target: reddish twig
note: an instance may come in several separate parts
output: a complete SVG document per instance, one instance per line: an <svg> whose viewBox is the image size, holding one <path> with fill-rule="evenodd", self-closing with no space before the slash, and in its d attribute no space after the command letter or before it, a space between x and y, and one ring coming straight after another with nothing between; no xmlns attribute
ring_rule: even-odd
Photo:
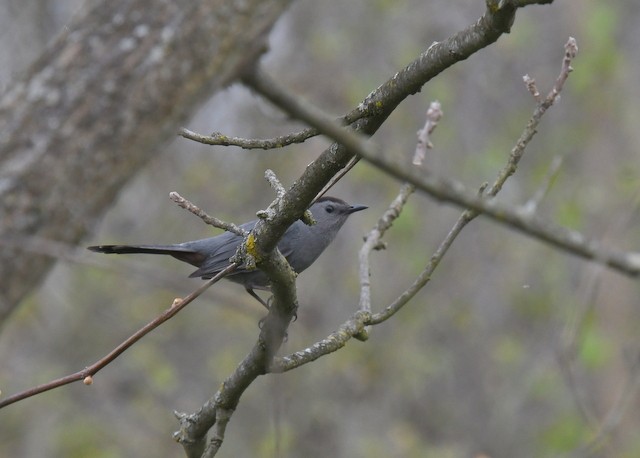
<svg viewBox="0 0 640 458"><path fill-rule="evenodd" d="M230 265L186 297L184 299L176 298L170 307L157 317L137 331L106 355L93 364L77 372L15 394L0 401L0 409L14 403L47 391L81 380L87 385L91 384L93 380L93 376L113 361L125 351L147 334L174 316L179 312L187 305L201 295L204 291L237 268L237 264L230 264Z"/></svg>

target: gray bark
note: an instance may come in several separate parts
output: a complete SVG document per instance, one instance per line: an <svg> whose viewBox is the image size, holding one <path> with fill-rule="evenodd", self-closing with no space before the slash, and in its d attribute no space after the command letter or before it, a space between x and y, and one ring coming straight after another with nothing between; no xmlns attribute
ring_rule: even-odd
<svg viewBox="0 0 640 458"><path fill-rule="evenodd" d="M266 34L291 1L287 0L178 0L170 2L150 2L143 0L103 0L91 9L82 12L20 79L11 84L0 98L0 293L0 324L43 278L54 262L52 258L26 253L15 246L26 238L48 239L74 244L78 243L115 198L119 189L175 133L182 122L213 93L238 78L264 51Z"/></svg>

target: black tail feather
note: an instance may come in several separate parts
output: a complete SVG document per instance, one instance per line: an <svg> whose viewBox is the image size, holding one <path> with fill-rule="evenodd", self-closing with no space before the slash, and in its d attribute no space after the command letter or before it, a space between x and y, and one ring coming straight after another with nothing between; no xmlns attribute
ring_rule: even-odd
<svg viewBox="0 0 640 458"><path fill-rule="evenodd" d="M99 245L86 247L91 251L109 254L146 254L169 255L177 259L199 267L205 257L198 252L176 245Z"/></svg>
<svg viewBox="0 0 640 458"><path fill-rule="evenodd" d="M172 246L158 245L100 245L96 246L91 246L87 248L90 250L96 252L111 254L124 254L135 253L158 254L171 254L177 252L190 251L188 250L180 249Z"/></svg>

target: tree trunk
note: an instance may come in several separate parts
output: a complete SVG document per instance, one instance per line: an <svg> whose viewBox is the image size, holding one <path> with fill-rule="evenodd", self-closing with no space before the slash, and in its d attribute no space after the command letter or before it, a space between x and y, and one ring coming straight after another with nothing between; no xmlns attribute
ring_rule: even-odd
<svg viewBox="0 0 640 458"><path fill-rule="evenodd" d="M291 0L175 0L171 2L150 2L143 0L104 0L89 10L83 11L31 67L23 78L11 84L0 98L0 192L0 323L43 278L55 260L25 252L18 247L21 241L34 238L77 244L111 203L124 183L167 141L176 133L178 127L205 100L237 78L265 49L265 36Z"/></svg>

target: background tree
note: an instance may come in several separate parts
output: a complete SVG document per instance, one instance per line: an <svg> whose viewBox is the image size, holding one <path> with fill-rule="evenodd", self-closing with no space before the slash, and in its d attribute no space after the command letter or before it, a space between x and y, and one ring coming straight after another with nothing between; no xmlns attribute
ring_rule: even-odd
<svg viewBox="0 0 640 458"><path fill-rule="evenodd" d="M636 373L628 358L635 359L636 284L485 222L477 222L457 242L427 289L395 320L375 329L371 339L287 375L257 379L236 412L221 455L289 454L294 455L423 454L554 455L584 445ZM567 2L521 11L511 35L432 81L419 96L407 100L374 139L391 157L408 160L428 102L438 97L447 113L436 134L437 150L429 156L430 169L464 180L470 188L493 178L530 113L533 105L519 78L529 72L545 87L556 75L561 46L569 34L579 37L582 53L562 102L548 118L504 198L520 204L542 187L554 156L565 156L559 178L539 210L544 216L629 249L637 245L633 231L636 198L633 144L636 136L634 104L627 103L638 75L634 33L623 33L638 13L631 2L604 9L597 4ZM262 313L230 286L218 286L163 328L147 338L97 378L95 388L69 387L3 411L2 446L8 455L51 456L76 454L174 455L167 433L176 427L170 409L195 410L246 353ZM339 3L297 3L273 32L266 67L290 88L335 114L343 114L430 44L472 23L482 12L482 5L445 2ZM198 284L181 278L189 272L173 263L138 262L115 259L113 274L78 263L59 263L42 290L27 300L0 337L4 394L81 367L173 299ZM178 140L150 164L126 189L92 241L181 241L207 235L200 223L185 216L165 199L168 192L176 189L219 217L242 222L272 199L261 177L265 168L273 168L285 184L292 182L327 143L320 138L284 151L259 152L209 148ZM364 224L350 224L321 262L297 281L301 308L284 350L297 350L325 336L351 314L356 295L355 258L360 238L398 190L396 181L361 162L332 193L373 207ZM417 195L388 236L389 250L373 259L375 303L385 305L407 286L460 213ZM271 137L300 127L238 86L212 100L187 127L202 132L216 130L245 137ZM634 453L634 412L630 408L610 445L612 454ZM69 248L63 256L81 262L102 262Z"/></svg>
<svg viewBox="0 0 640 458"><path fill-rule="evenodd" d="M75 243L85 234L90 223L128 179L175 130L175 126L200 104L204 96L230 83L264 50L264 35L289 2L279 1L243 4L231 2L177 2L148 9L148 1L124 1L120 2L102 2L78 15L19 80L6 89L1 104L0 121L6 128L1 149L4 185L2 205L3 224L0 228L7 243L1 255L0 319L8 314L50 267L52 258L40 256L15 256L21 241L8 245L17 234ZM245 33L250 23L252 33Z"/></svg>

